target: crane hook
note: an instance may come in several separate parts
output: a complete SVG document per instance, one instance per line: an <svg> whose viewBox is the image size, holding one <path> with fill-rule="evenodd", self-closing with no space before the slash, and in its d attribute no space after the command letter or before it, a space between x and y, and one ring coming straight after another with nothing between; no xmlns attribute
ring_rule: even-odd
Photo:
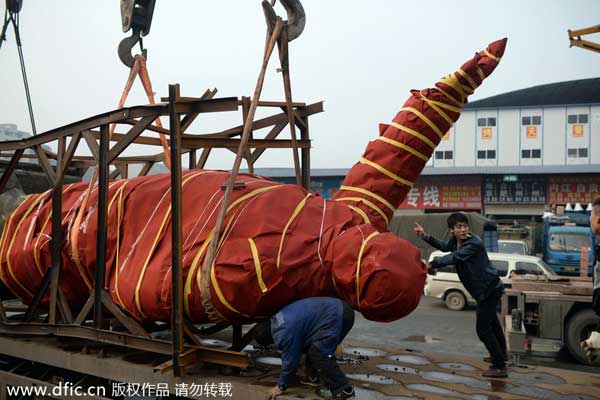
<svg viewBox="0 0 600 400"><path fill-rule="evenodd" d="M305 12L302 5L299 0L280 0L286 11L288 19L284 22L288 32L288 41L291 41L299 37L302 33L304 29L306 21ZM269 31L273 31L277 16L271 3L267 0L263 0L262 5Z"/></svg>
<svg viewBox="0 0 600 400"><path fill-rule="evenodd" d="M146 60L147 56L147 50L143 48L143 44L140 30L134 29L131 36L125 38L119 43L118 48L118 54L119 58L127 67L132 68L134 64L135 60L132 54L133 47L139 42L142 51L142 55Z"/></svg>

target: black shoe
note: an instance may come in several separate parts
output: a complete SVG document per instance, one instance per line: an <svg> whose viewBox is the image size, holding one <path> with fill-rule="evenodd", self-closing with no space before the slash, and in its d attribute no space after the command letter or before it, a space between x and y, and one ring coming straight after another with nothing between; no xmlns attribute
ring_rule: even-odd
<svg viewBox="0 0 600 400"><path fill-rule="evenodd" d="M507 378L508 376L507 370L506 368L502 368L490 367L489 369L483 372L482 372L481 376L491 378Z"/></svg>
<svg viewBox="0 0 600 400"><path fill-rule="evenodd" d="M332 394L332 398L335 400L342 400L351 399L355 398L355 393L353 388L343 390L339 391L334 394Z"/></svg>
<svg viewBox="0 0 600 400"><path fill-rule="evenodd" d="M319 377L317 376L306 376L308 377L301 378L300 381L301 384L316 387L323 385Z"/></svg>

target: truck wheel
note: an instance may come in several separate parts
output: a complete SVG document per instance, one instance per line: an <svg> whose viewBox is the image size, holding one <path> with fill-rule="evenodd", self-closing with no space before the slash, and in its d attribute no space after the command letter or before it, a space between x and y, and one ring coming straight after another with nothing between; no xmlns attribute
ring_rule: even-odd
<svg viewBox="0 0 600 400"><path fill-rule="evenodd" d="M457 291L452 291L446 294L445 303L448 309L454 311L461 311L465 307L466 303L466 298L461 292Z"/></svg>
<svg viewBox="0 0 600 400"><path fill-rule="evenodd" d="M590 363L580 346L581 341L586 340L592 331L594 331L598 324L598 317L592 309L584 309L579 311L568 320L566 328L566 336L565 340L567 348L572 356L579 362L583 364L588 364Z"/></svg>

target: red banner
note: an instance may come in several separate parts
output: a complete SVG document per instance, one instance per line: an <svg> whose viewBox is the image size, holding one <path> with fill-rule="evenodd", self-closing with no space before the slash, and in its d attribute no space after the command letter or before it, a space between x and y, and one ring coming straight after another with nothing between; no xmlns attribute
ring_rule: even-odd
<svg viewBox="0 0 600 400"><path fill-rule="evenodd" d="M587 204L591 202L600 195L600 177L548 177L548 191L547 198L548 203L558 204L575 203Z"/></svg>
<svg viewBox="0 0 600 400"><path fill-rule="evenodd" d="M471 210L480 210L482 207L481 185L478 183L454 184L418 183L409 191L405 199L399 207L401 209L448 209Z"/></svg>

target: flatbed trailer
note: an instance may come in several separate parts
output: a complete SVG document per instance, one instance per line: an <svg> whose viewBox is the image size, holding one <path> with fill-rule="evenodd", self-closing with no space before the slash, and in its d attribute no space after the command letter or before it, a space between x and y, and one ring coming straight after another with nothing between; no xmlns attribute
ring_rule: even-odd
<svg viewBox="0 0 600 400"><path fill-rule="evenodd" d="M579 362L587 365L589 361L579 346L580 342L588 338L590 334L600 324L600 319L591 308L592 294L592 285L591 278L558 278L554 280L543 280L517 279L512 281L511 288L507 290L502 300L502 307L501 311L502 319L505 323L505 332L513 354L529 354L536 351L549 352L556 352L564 348Z"/></svg>

